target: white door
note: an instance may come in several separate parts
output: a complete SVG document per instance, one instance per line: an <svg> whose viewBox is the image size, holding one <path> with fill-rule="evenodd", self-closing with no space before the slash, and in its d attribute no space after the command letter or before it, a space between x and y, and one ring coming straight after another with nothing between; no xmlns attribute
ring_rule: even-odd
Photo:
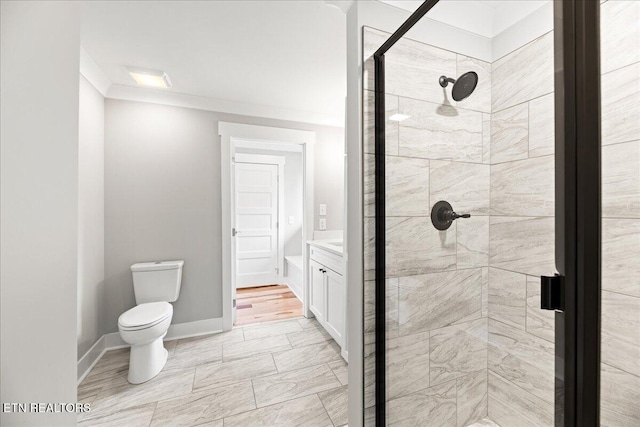
<svg viewBox="0 0 640 427"><path fill-rule="evenodd" d="M235 190L234 194L235 210L235 262L236 284L237 288L274 284L278 283L278 164L235 163Z"/></svg>

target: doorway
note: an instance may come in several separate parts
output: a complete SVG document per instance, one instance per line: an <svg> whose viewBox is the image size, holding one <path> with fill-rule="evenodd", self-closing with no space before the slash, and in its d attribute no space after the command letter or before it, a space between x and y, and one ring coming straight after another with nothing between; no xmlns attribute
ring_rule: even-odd
<svg viewBox="0 0 640 427"><path fill-rule="evenodd" d="M223 254L223 329L228 330L238 323L255 323L307 315L307 267L306 240L312 234L313 178L313 154L314 132L227 123L220 123L221 146Z"/></svg>

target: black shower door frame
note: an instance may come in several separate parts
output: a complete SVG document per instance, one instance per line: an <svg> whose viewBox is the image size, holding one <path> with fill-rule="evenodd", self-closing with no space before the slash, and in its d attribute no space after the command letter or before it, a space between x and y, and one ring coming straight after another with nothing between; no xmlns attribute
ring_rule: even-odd
<svg viewBox="0 0 640 427"><path fill-rule="evenodd" d="M600 395L601 201L600 88L600 32L599 1L579 0L554 0L555 134L555 181L556 185L555 226L556 268L561 276L562 309L555 313L555 375L556 379L555 426L599 426ZM375 74L375 129L375 338L375 377L376 427L386 425L386 368L385 291L386 269L385 176L385 53L413 27L440 0L426 0L385 42L374 54Z"/></svg>

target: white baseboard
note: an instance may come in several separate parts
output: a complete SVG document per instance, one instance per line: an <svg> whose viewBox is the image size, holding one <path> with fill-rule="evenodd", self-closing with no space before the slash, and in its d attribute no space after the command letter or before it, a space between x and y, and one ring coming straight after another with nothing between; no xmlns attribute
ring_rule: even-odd
<svg viewBox="0 0 640 427"><path fill-rule="evenodd" d="M93 346L81 357L77 363L78 384L80 384L106 352L111 350L130 347L127 343L122 340L119 332L105 334L99 338ZM164 339L166 341L193 337L215 333L222 332L222 318L213 318L196 321L174 324L170 325L168 332Z"/></svg>

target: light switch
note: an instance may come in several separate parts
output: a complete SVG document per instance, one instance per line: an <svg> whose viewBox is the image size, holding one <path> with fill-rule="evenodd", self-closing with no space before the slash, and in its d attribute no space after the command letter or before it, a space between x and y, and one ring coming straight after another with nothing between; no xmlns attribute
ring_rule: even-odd
<svg viewBox="0 0 640 427"><path fill-rule="evenodd" d="M289 216L288 219L288 223L289 225L294 224L294 216Z"/></svg>
<svg viewBox="0 0 640 427"><path fill-rule="evenodd" d="M321 218L320 220L319 218L319 229L322 230L326 230L326 220L325 218Z"/></svg>
<svg viewBox="0 0 640 427"><path fill-rule="evenodd" d="M320 204L319 207L319 215L326 215L326 204Z"/></svg>

